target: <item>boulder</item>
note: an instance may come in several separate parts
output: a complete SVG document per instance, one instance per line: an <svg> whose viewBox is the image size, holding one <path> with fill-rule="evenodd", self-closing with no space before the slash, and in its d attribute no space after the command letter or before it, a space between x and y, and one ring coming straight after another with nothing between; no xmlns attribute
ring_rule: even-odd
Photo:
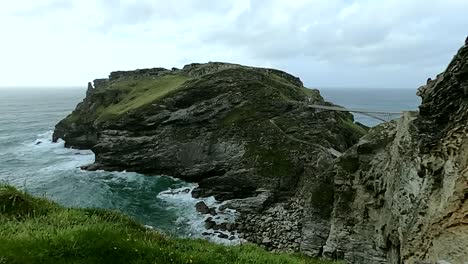
<svg viewBox="0 0 468 264"><path fill-rule="evenodd" d="M215 225L216 227L216 222L214 222L211 218L207 218L209 219L205 220L205 226L204 224L205 229L209 230L210 229L214 229Z"/></svg>
<svg viewBox="0 0 468 264"><path fill-rule="evenodd" d="M202 214L206 214L210 213L210 208L204 203L206 202L201 201L197 203L196 203L195 207L197 212L201 213Z"/></svg>

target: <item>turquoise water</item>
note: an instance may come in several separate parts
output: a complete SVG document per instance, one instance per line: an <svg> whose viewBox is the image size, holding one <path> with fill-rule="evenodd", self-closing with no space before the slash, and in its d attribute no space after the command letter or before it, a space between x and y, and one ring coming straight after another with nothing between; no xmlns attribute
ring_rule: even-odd
<svg viewBox="0 0 468 264"><path fill-rule="evenodd" d="M153 176L145 176L135 173L98 171L94 172L82 171L78 167L94 162L94 154L90 151L67 149L63 147L63 142L52 143L51 138L54 125L72 111L85 95L85 88L54 89L33 88L29 89L0 89L0 180L16 186L36 195L45 196L65 206L78 207L93 207L118 209L136 218L143 223L168 233L185 236L200 236L203 231L203 217L195 213L194 204L198 201L190 197L190 193L182 192L172 194L164 191L171 189L190 188L194 186L169 177ZM348 89L322 89L321 93L328 100L347 107L390 111L415 110L420 102L413 90L370 90ZM357 120L368 125L378 123L367 117L357 116ZM214 199L206 199L207 203L214 205Z"/></svg>

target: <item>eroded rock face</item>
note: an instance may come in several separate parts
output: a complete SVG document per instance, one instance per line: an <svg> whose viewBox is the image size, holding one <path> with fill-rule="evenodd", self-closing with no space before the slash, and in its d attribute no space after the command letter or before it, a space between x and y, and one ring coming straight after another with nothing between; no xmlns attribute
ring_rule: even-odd
<svg viewBox="0 0 468 264"><path fill-rule="evenodd" d="M465 92L468 82L468 48L464 47L457 54L445 72L419 89L419 95L423 98L419 113L406 113L403 118L374 128L353 147L344 153L326 173L334 178L334 203L329 234L322 255L337 259L343 259L348 263L434 263L442 261L455 264L468 263L468 97Z"/></svg>

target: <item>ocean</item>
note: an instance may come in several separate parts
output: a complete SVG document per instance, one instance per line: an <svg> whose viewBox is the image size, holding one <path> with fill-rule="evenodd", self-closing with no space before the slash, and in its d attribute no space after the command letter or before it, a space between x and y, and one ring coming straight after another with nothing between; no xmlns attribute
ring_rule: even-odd
<svg viewBox="0 0 468 264"><path fill-rule="evenodd" d="M421 103L420 97L416 96L416 89L369 89L357 89L345 88L341 89L335 88L329 88L327 89L320 89L321 95L328 101L345 107L349 109L355 109L373 111L388 112L416 111ZM368 126L374 126L382 122L378 120L361 114L354 114L355 120Z"/></svg>
<svg viewBox="0 0 468 264"><path fill-rule="evenodd" d="M204 231L203 224L204 218L196 212L194 206L201 199L194 199L185 190L196 186L173 178L164 176L145 176L140 174L127 172L107 172L103 171L91 172L80 170L79 167L94 162L94 154L90 151L64 148L64 142L52 143L51 138L55 124L69 114L85 96L85 88L65 88L61 89L33 88L25 89L1 88L0 93L0 181L17 187L38 196L44 196L66 207L89 207L113 209L119 210L135 218L146 225L176 236L201 237ZM420 102L414 89L321 89L321 94L329 101L350 108L396 112L406 110L416 110ZM356 120L367 125L375 125L379 122L366 116L356 115ZM202 199L211 206L219 206L213 198Z"/></svg>

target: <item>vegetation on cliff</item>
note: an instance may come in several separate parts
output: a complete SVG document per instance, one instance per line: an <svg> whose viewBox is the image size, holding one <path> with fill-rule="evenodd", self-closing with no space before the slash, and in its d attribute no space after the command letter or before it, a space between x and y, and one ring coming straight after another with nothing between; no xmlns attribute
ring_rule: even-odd
<svg viewBox="0 0 468 264"><path fill-rule="evenodd" d="M131 219L117 212L108 211L99 209L74 209L64 208L45 199L35 198L8 185L0 185L0 264L39 263L172 263L269 263L294 264L298 263L325 264L329 262L298 256L282 254L273 254L252 245L232 246L225 246L213 244L203 240L195 240L170 238L148 229Z"/></svg>
<svg viewBox="0 0 468 264"><path fill-rule="evenodd" d="M160 78L143 78L139 79L109 82L108 86L103 88L103 93L109 92L105 90L116 91L121 95L114 104L100 108L96 112L98 120L102 122L113 118L117 118L122 115L135 110L141 107L143 107L172 92L182 87L180 86L189 78L179 75L168 75Z"/></svg>

